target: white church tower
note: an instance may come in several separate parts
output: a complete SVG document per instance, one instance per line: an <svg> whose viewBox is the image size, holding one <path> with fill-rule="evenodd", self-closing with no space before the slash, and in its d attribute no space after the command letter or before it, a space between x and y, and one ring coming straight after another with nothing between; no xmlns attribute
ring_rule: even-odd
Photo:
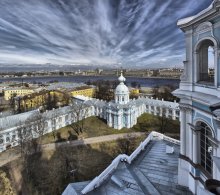
<svg viewBox="0 0 220 195"><path fill-rule="evenodd" d="M115 92L115 103L122 104L127 104L129 101L129 90L128 88L124 83L126 80L121 71L121 74L119 78L118 79L119 83L120 82L118 86L116 87Z"/></svg>
<svg viewBox="0 0 220 195"><path fill-rule="evenodd" d="M220 39L220 15L219 10L220 4L220 0L215 0L208 8L194 16L179 20L178 25L185 34L186 52L186 60L184 63L184 72L181 78L180 88L172 93L180 98L180 110L181 132L180 138L181 140L181 147L179 160L178 183L181 185L189 187L194 194L209 194L206 190L208 184L220 179L220 95L220 51L219 47Z"/></svg>

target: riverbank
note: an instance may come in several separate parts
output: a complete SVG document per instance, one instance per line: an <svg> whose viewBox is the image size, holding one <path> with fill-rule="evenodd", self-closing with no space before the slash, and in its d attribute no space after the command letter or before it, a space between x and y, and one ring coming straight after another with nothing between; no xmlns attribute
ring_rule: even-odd
<svg viewBox="0 0 220 195"><path fill-rule="evenodd" d="M84 78L89 77L114 77L116 78L120 75L69 75L65 76L59 75L46 75L42 76L38 75L37 76L33 76L21 77L4 77L0 76L0 79L24 79L39 78L43 78L58 77L62 78L63 77L86 77ZM155 79L167 79L180 80L180 78L168 77L162 77L156 76L152 77L144 76L140 76L136 77L138 76L126 75L125 73L125 77L134 78L138 78Z"/></svg>
<svg viewBox="0 0 220 195"><path fill-rule="evenodd" d="M4 78L0 78L0 82L13 81L35 83L33 82L39 83L39 82L43 83L54 82L54 81L61 82L67 82L84 83L88 81L94 82L92 81L102 80L117 81L117 76L100 75L96 76L84 75L75 75L73 76L44 76L28 77L24 77ZM139 84L143 87L150 87L166 85L170 85L178 87L180 81L179 79L171 78L150 77L142 77L126 76L126 81L127 85L131 85L132 82L135 82Z"/></svg>

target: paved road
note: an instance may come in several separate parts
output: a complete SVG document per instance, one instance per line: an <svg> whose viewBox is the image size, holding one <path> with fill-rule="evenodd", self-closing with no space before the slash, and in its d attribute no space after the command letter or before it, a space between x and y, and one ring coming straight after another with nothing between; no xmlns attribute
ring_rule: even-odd
<svg viewBox="0 0 220 195"><path fill-rule="evenodd" d="M46 144L42 145L42 149L45 151L46 150L54 150L58 147L77 146L81 145L85 145L97 143L112 141L116 140L125 136L129 134L132 137L138 137L142 135L146 135L146 133L136 132L132 132L134 133L130 133L116 134L103 136L87 138L79 140L69 141L58 143L54 143ZM11 161L15 160L20 157L20 152L18 147L14 148L12 148L0 154L0 167L6 164Z"/></svg>

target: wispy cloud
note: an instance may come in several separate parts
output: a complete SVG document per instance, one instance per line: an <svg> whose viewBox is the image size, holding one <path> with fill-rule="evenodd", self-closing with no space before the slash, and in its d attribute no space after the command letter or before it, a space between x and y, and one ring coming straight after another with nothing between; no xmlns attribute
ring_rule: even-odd
<svg viewBox="0 0 220 195"><path fill-rule="evenodd" d="M87 64L113 64L120 63L124 66L140 66L149 67L178 65L183 61L184 55L184 45L183 34L176 26L176 21L180 18L191 15L207 7L211 2L211 0L166 0L168 1L160 0L116 0L47 0L0 0L0 62L7 63L39 63L72 64L76 63Z"/></svg>

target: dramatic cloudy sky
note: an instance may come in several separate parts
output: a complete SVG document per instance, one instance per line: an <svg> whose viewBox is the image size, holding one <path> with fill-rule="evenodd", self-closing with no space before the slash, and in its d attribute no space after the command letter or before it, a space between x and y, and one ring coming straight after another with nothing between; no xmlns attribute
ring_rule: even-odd
<svg viewBox="0 0 220 195"><path fill-rule="evenodd" d="M207 7L211 2L211 0L0 0L0 63L23 63L34 64L38 63L69 64L119 64L120 66L135 67L148 67L171 66L180 64L184 59L184 42L183 33L176 26L176 21L180 18L192 15Z"/></svg>

